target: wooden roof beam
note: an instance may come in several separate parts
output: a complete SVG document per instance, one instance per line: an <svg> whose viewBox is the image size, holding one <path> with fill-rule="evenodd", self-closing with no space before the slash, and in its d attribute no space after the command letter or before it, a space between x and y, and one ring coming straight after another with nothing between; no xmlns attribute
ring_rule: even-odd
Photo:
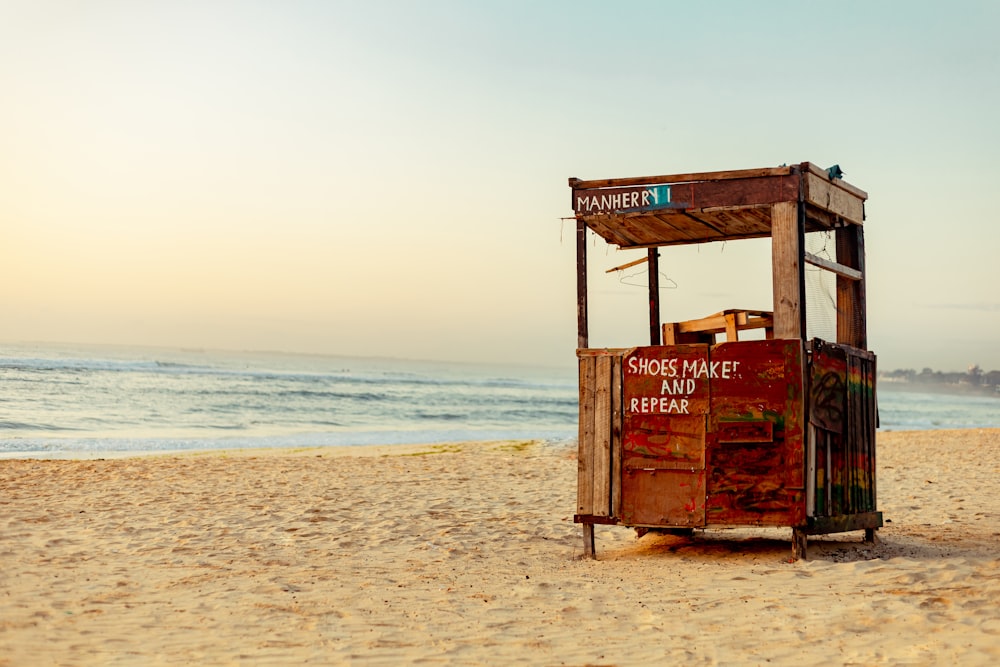
<svg viewBox="0 0 1000 667"><path fill-rule="evenodd" d="M792 167L785 167L707 172L701 172L645 177L637 177L610 179L582 180L577 178L568 178L569 186L575 189L585 189L609 187L621 187L645 185L681 183L696 181L713 181L771 176L784 176L790 174Z"/></svg>

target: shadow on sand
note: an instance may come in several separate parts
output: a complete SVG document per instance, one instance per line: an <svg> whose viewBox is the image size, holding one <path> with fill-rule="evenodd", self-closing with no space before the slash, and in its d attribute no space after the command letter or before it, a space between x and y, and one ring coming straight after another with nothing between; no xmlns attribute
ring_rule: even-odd
<svg viewBox="0 0 1000 667"><path fill-rule="evenodd" d="M602 551L598 544L598 560L621 560L656 557L693 559L708 562L734 562L747 561L790 562L792 558L791 530L786 528L742 528L697 530L688 535L680 535L651 531L624 546L618 545ZM829 535L810 536L807 551L807 561L854 562L900 557L933 559L960 556L955 545L944 546L904 537L885 536L879 531L875 544L863 541L863 533L859 531Z"/></svg>

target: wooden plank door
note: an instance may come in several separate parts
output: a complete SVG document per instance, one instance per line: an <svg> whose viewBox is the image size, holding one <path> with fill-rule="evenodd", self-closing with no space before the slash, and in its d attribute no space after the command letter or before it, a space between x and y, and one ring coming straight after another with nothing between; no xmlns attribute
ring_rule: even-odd
<svg viewBox="0 0 1000 667"><path fill-rule="evenodd" d="M624 400L621 523L637 526L695 527L705 524L705 444L707 417L710 401L708 376L700 373L708 366L708 345L636 347L623 361L623 396Z"/></svg>
<svg viewBox="0 0 1000 667"><path fill-rule="evenodd" d="M798 526L805 522L804 439L805 416L803 347L801 341L788 339L723 343L712 348L710 354L713 372L710 420L708 424L708 524Z"/></svg>

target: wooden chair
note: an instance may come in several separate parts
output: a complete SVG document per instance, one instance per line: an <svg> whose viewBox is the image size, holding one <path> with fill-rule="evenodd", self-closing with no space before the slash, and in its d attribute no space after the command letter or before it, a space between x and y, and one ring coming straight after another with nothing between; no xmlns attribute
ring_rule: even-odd
<svg viewBox="0 0 1000 667"><path fill-rule="evenodd" d="M717 334L725 333L727 342L736 342L740 331L763 328L767 339L773 339L773 313L769 311L743 310L732 309L719 312L700 319L662 324L663 345L694 344L692 343L715 344Z"/></svg>

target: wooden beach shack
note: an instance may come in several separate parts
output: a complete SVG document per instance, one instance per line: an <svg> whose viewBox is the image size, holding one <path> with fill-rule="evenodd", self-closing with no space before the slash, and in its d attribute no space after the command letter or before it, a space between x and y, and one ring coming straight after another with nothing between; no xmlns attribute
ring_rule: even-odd
<svg viewBox="0 0 1000 667"><path fill-rule="evenodd" d="M681 532L714 527L763 526L792 528L792 557L805 559L808 535L863 530L866 541L873 541L883 518L876 505L876 433L875 355L867 349L864 246L865 192L843 181L839 167L824 170L809 162L773 168L600 180L569 179L576 222L579 389L579 471L576 522L582 524L585 555L595 556L594 524L606 524ZM771 237L772 311L724 310L693 321L660 321L659 257L661 247ZM588 341L587 230L622 249L646 249L649 280L649 345L623 349L591 348ZM835 273L836 340L806 339L805 265ZM834 259L805 252L805 234L827 230L835 241Z"/></svg>

